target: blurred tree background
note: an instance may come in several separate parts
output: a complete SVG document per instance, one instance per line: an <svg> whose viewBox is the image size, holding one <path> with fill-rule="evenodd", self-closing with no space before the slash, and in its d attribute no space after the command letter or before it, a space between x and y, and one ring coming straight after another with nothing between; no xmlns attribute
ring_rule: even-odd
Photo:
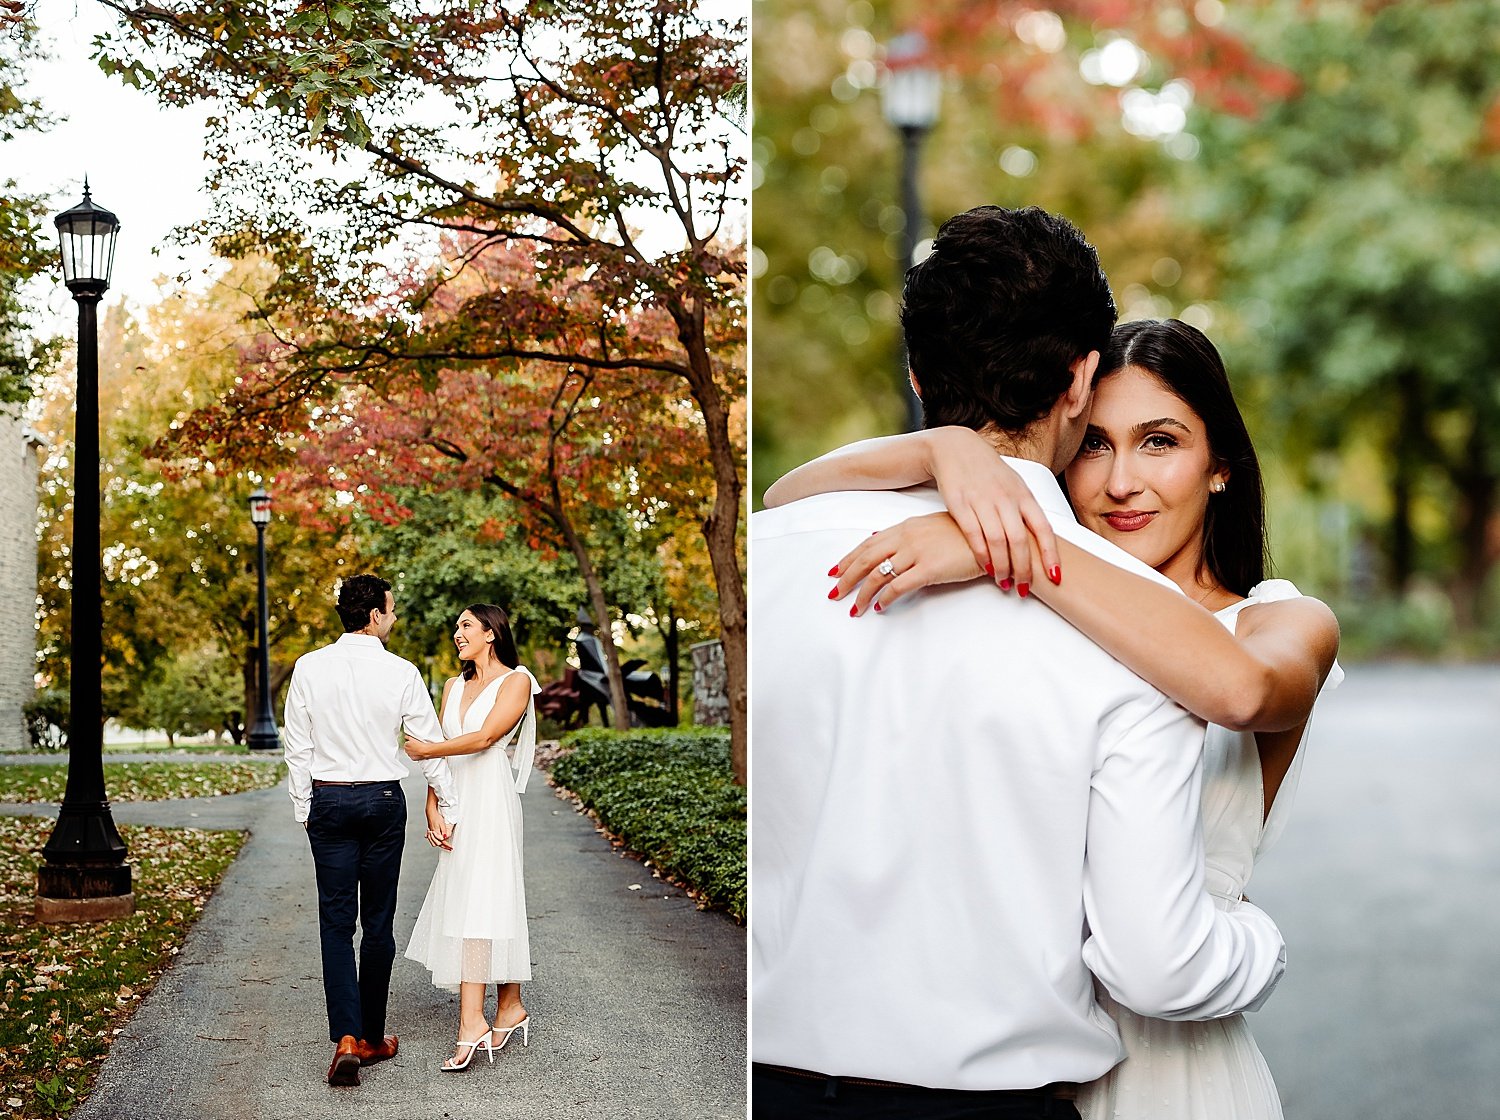
<svg viewBox="0 0 1500 1120"><path fill-rule="evenodd" d="M1483 0L1444 3L1274 0L1270 2L1071 0L1049 4L818 0L754 2L754 497L789 467L850 440L900 429L904 422L897 313L904 214L899 204L900 140L880 109L886 47L898 33L920 31L943 78L942 113L921 149L919 239L931 237L940 219L978 204L1037 205L1072 218L1098 247L1125 318L1177 316L1205 330L1222 351L1266 469L1275 571L1334 604L1345 627L1345 652L1491 652L1500 647L1500 519L1500 385L1493 373L1500 340L1500 8Z"/></svg>

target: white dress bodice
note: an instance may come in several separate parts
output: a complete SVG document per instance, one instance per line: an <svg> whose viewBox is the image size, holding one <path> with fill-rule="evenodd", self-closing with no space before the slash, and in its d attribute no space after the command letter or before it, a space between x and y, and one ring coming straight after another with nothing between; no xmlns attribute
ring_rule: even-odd
<svg viewBox="0 0 1500 1120"><path fill-rule="evenodd" d="M1259 754L1254 732L1236 732L1214 724L1208 727L1204 744L1201 814L1204 830L1207 889L1218 898L1236 900L1243 896L1257 859L1273 844L1283 830L1295 796L1310 725L1310 718L1269 814L1264 814L1264 786ZM1256 585L1245 599L1216 613L1216 617L1232 632L1236 631L1240 613L1249 606L1301 597L1296 587L1286 579L1271 579ZM1335 663L1322 689L1325 693L1343 681L1343 670Z"/></svg>
<svg viewBox="0 0 1500 1120"><path fill-rule="evenodd" d="M1281 1120L1283 1114L1275 1084L1242 1014L1206 1021L1171 1021L1142 1017L1099 990L1099 1001L1116 1022L1127 1057L1107 1075L1080 1088L1078 1107L1083 1120ZM1257 859L1273 844L1284 828L1297 787L1311 724L1310 717L1269 814L1264 813L1263 777L1255 734L1209 725L1204 742L1201 811L1205 849L1205 884L1220 909L1239 907ZM1301 597L1293 583L1275 578L1254 586L1247 598L1216 613L1216 617L1233 633L1243 610L1253 605ZM1327 692L1343 681L1343 670L1335 663L1321 691Z"/></svg>

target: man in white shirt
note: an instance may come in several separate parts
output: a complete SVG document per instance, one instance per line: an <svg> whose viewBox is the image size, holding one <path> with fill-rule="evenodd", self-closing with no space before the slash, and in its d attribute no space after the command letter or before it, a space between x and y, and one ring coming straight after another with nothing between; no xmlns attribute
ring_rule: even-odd
<svg viewBox="0 0 1500 1120"><path fill-rule="evenodd" d="M1251 905L1220 912L1205 892L1199 802L1202 725L1044 607L979 583L932 588L870 619L850 619L847 604L830 602L825 570L871 532L944 507L935 489L824 494L752 517L752 1046L755 1117L1075 1117L1071 1086L1104 1075L1122 1056L1115 1027L1093 998L1093 975L1125 1004L1148 1016L1204 1020L1257 1007L1284 968L1284 946L1274 923ZM908 272L902 320L928 426L959 423L981 431L1023 476L1060 537L1151 578L1162 577L1078 525L1054 477L1073 457L1087 424L1094 371L1116 313L1095 253L1071 224L1040 211L983 207L945 222L929 258Z"/></svg>
<svg viewBox="0 0 1500 1120"><path fill-rule="evenodd" d="M395 952L393 923L407 815L401 780L408 772L406 755L401 751L402 731L429 742L445 738L424 681L414 665L384 649L397 614L389 582L364 573L342 581L336 607L346 632L333 644L303 655L294 666L285 707L283 733L295 819L307 828L316 870L324 986L330 1035L337 1048L327 1078L331 1085L358 1085L360 1067L395 1055L398 1037L384 1033L390 978ZM421 764L451 827L459 817L447 759L436 758ZM357 917L362 928L359 966L356 971L353 944Z"/></svg>

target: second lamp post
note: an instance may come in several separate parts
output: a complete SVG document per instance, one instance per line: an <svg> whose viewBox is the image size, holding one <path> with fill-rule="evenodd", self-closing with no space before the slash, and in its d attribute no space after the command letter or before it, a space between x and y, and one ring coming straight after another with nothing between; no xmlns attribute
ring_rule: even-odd
<svg viewBox="0 0 1500 1120"><path fill-rule="evenodd" d="M281 745L272 707L269 664L267 570L265 539L265 530L270 521L271 497L262 489L256 489L249 498L250 515L257 532L258 574L258 610L257 614L258 646L257 710L247 741L250 750L279 750Z"/></svg>
<svg viewBox="0 0 1500 1120"><path fill-rule="evenodd" d="M918 158L921 142L936 122L941 98L941 75L930 66L926 41L919 32L899 34L887 47L886 64L887 72L882 90L884 115L902 138L901 200L904 217L901 267L902 277L913 264L922 224L917 185ZM903 347L898 375L907 405L909 431L917 431L923 426L921 404L909 386L906 355Z"/></svg>

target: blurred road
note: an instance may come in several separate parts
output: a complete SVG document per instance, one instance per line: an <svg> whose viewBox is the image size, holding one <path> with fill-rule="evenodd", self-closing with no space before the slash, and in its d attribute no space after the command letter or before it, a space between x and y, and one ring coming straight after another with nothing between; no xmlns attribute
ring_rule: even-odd
<svg viewBox="0 0 1500 1120"><path fill-rule="evenodd" d="M1500 1116L1500 666L1360 666L1319 710L1292 821L1278 846L1264 857L1249 888L1249 897L1278 919L1289 946L1289 971L1270 1003L1250 1020L1280 1089L1288 1120L1405 1120L1433 1116Z"/></svg>

